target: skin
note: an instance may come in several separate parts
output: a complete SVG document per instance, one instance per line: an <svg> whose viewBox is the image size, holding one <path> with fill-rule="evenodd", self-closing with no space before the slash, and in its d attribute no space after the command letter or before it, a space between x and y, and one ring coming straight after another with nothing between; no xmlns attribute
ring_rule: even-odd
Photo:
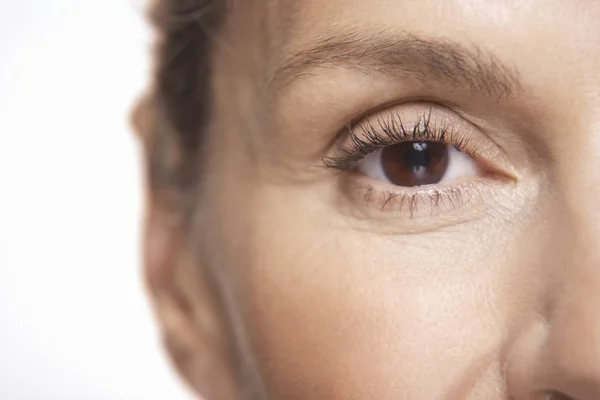
<svg viewBox="0 0 600 400"><path fill-rule="evenodd" d="M304 0L286 1L246 0L233 7L218 38L214 56L214 109L202 159L203 173L190 230L149 193L146 244L147 271L157 314L176 365L195 390L209 400L248 398L292 399L528 399L569 398L584 400L600 398L600 96L600 2L589 0L373 0ZM333 155L349 121L374 120L393 111L408 121L428 112L434 120L449 123L479 150L476 161L494 170L494 174L467 176L445 186L471 183L457 198L412 210L397 200L383 206L384 194L365 196L364 186L379 192L408 191L357 173L323 167L322 158ZM398 42L414 36L479 50L511 76L511 94L475 93L464 81L393 73L380 61L368 61L368 70L352 68L353 59L302 70L278 69L304 57L321 38L353 34L374 38L381 32Z"/></svg>

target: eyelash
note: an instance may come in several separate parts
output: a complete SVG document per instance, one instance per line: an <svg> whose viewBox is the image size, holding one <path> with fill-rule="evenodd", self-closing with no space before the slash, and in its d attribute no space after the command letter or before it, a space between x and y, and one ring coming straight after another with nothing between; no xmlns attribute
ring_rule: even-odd
<svg viewBox="0 0 600 400"><path fill-rule="evenodd" d="M413 141L428 141L446 144L472 157L476 160L480 159L477 147L473 145L467 136L454 129L450 123L440 124L432 122L432 115L431 110L417 119L415 123L408 128L402 121L401 116L397 113L377 118L376 126L370 123L357 125L349 125L345 132L348 137L343 143L337 142L337 155L322 158L325 166L342 172L354 172L361 160L371 153L391 145ZM469 194L479 195L480 185L472 183L458 185L432 188L413 191L402 188L389 189L385 190L377 189L372 185L365 186L357 185L353 189L361 191L365 204L376 203L382 213L388 206L395 205L396 212L407 211L411 218L417 213L420 206L424 206L434 214L438 209L448 205L450 209L461 208L468 200Z"/></svg>
<svg viewBox="0 0 600 400"><path fill-rule="evenodd" d="M391 145L412 141L431 141L445 144L476 158L477 149L472 147L468 138L456 134L449 124L440 126L431 122L431 111L417 119L410 129L406 129L401 117L396 113L390 118L377 118L378 129L369 123L365 126L348 126L346 131L349 136L349 144L338 143L337 148L339 155L330 157L326 157L322 160L326 167L344 171L351 171L357 166L358 162L371 153Z"/></svg>

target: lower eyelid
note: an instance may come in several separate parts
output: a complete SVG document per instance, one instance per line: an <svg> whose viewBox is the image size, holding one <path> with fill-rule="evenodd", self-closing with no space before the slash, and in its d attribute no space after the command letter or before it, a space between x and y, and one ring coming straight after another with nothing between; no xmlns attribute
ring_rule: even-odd
<svg viewBox="0 0 600 400"><path fill-rule="evenodd" d="M538 188L519 186L515 180L490 179L486 177L456 183L450 186L441 184L436 188L422 187L418 190L398 190L389 184L375 181L355 173L337 181L332 199L332 210L341 215L343 223L358 231L392 236L401 235L423 234L470 223L478 223L481 219L508 220L513 218L534 202L532 197L538 194Z"/></svg>
<svg viewBox="0 0 600 400"><path fill-rule="evenodd" d="M376 220L393 220L398 219L409 220L437 219L430 217L445 216L451 219L472 219L478 214L477 209L481 209L492 198L499 192L502 187L506 187L505 183L498 181L479 179L461 182L450 185L441 184L411 188L396 187L385 182L373 180L357 172L346 178L342 188L343 196L351 202L350 206L354 209L353 214L359 213L364 218ZM431 222L435 224L440 222Z"/></svg>

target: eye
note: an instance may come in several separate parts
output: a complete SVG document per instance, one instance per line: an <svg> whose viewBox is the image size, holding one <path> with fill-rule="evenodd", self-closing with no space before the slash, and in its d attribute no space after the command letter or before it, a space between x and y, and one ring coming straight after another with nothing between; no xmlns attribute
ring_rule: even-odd
<svg viewBox="0 0 600 400"><path fill-rule="evenodd" d="M481 171L477 163L472 157L450 145L432 141L408 141L386 146L367 155L357 163L356 171L375 180L380 180L401 187L417 187L449 182L464 178L474 177L479 175Z"/></svg>
<svg viewBox="0 0 600 400"><path fill-rule="evenodd" d="M462 209L464 217L481 215L479 205L492 204L492 199L504 189L510 190L518 178L504 152L485 134L467 121L443 107L431 106L423 111L421 103L378 112L348 126L323 161L325 166L339 170L340 193L351 201L357 210L373 210L385 216L407 216L411 219L418 216L426 216L436 221L441 214Z"/></svg>

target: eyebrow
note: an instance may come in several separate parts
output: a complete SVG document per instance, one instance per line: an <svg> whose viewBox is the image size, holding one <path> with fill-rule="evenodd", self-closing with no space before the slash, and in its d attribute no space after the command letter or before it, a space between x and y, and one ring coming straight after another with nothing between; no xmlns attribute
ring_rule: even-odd
<svg viewBox="0 0 600 400"><path fill-rule="evenodd" d="M443 39L423 37L408 33L357 32L341 35L324 36L312 41L311 47L297 52L286 59L275 73L272 83L285 87L307 76L315 75L319 69L333 67L354 70L366 74L378 73L407 80L415 80L425 84L435 83L455 87L466 87L474 94L502 99L514 97L523 87L518 70L503 63L493 54L474 44L468 47L461 44Z"/></svg>

